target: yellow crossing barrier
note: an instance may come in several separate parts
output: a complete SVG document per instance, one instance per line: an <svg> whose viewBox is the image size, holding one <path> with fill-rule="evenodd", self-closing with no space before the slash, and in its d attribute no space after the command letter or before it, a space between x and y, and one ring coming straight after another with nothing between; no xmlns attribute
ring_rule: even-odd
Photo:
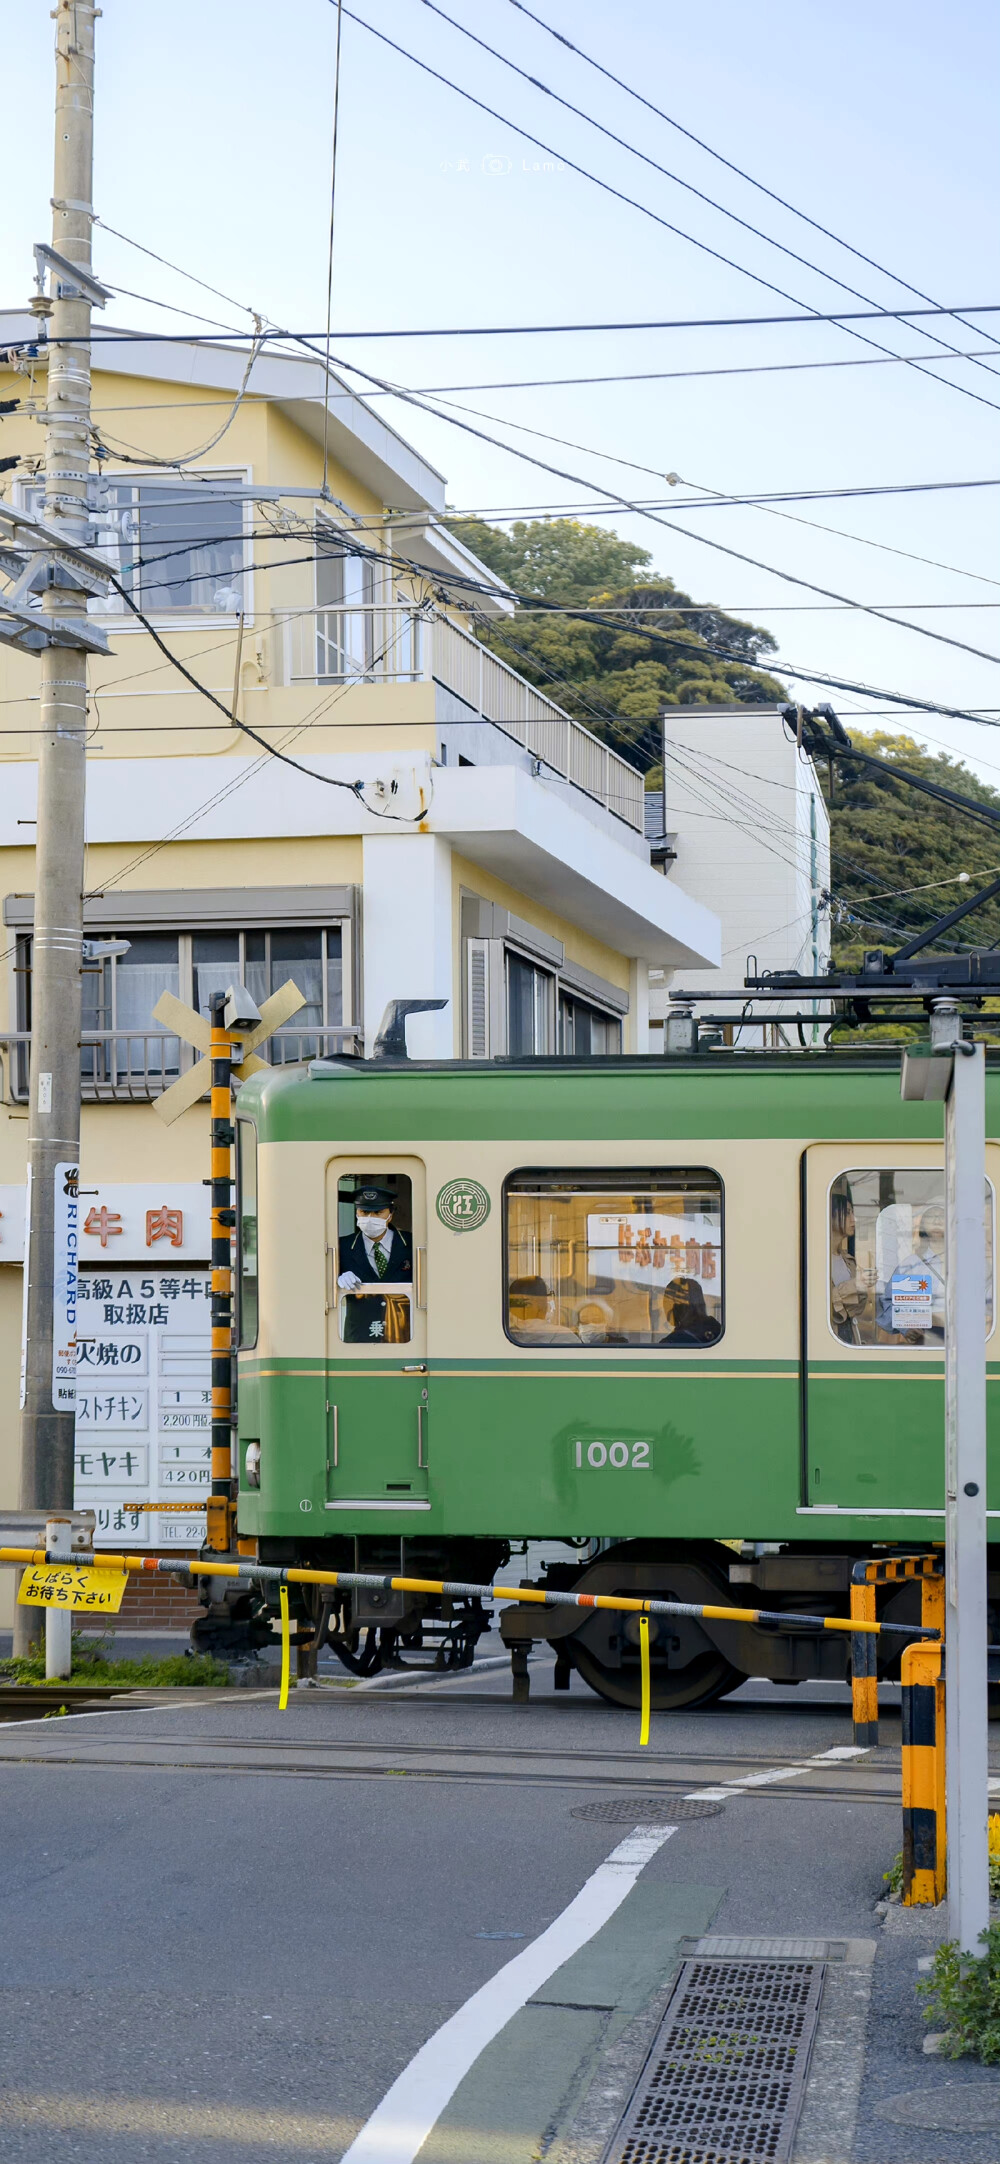
<svg viewBox="0 0 1000 2164"><path fill-rule="evenodd" d="M263 1564L248 1556L235 1563L199 1557L184 1573L196 1579L212 1576L263 1586L305 1585L345 1589L415 1592L451 1597L597 1610L757 1624L770 1628L807 1627L845 1633L870 1633L939 1639L940 1631L923 1624L900 1624L724 1605L686 1603L616 1595L587 1594L520 1586L512 1587L381 1574L323 1570ZM74 1556L74 1561L103 1569L177 1576L182 1568L175 1559L101 1552ZM43 1549L0 1547L0 1564L38 1564L56 1560Z"/></svg>

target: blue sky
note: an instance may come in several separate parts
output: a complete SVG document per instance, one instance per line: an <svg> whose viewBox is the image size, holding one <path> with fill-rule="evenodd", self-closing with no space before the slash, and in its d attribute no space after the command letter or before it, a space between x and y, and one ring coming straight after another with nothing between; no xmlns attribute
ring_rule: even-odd
<svg viewBox="0 0 1000 2164"><path fill-rule="evenodd" d="M791 306L567 169L570 158L812 308L861 307L826 275L793 262L605 139L471 44L419 0L355 0L366 20L506 116L493 120L346 19L343 28L334 325L348 329L779 313ZM995 8L971 0L943 15L924 0L839 0L838 7L706 0L695 10L638 0L533 0L542 17L747 171L943 304L999 302L995 144L1000 28ZM98 37L96 203L107 222L289 328L316 330L324 321L335 10L326 0L174 0L167 17L123 0L105 0ZM1000 413L901 365L621 384L455 391L469 405L584 447L509 438L578 478L662 501L666 473L725 494L1000 476ZM953 705L1000 710L1000 666L855 611L838 614L774 575L779 569L1000 655L1000 576L996 489L791 506L850 540L749 507L676 514L677 532L626 512L591 511L653 550L655 565L695 594L769 625L789 662ZM867 349L833 325L749 329L350 343L349 357L396 382L422 386L865 357ZM655 160L884 307L906 303L901 288L769 201L555 43L506 0L444 0L447 12ZM52 28L46 0L31 0L6 25L8 197L0 253L0 303L18 305L31 290L31 241L47 236L51 185ZM389 406L399 426L448 476L450 501L467 510L586 503L589 494L412 408ZM112 282L235 325L247 319L100 232L94 264ZM1000 787L1000 731L936 717L901 724L960 753ZM950 365L949 377L1000 407L1000 348L993 377L969 361ZM1000 315L940 330L961 350L987 350ZM933 353L915 328L861 326L898 353ZM140 300L118 300L107 320L162 327L170 316ZM774 572L729 560L695 533L760 560ZM871 699L833 694L842 714L872 710Z"/></svg>

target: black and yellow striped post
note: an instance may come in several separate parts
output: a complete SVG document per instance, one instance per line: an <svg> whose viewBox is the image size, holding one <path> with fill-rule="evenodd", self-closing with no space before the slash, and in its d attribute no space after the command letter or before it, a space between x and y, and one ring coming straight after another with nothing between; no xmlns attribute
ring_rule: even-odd
<svg viewBox="0 0 1000 2164"><path fill-rule="evenodd" d="M878 1744L878 1682L874 1640L868 1627L876 1620L875 1586L898 1583L917 1578L921 1583L921 1629L944 1636L945 1618L944 1564L941 1551L861 1560L853 1566L850 1600L852 1618L860 1626L852 1637L851 1660L854 1743L868 1748Z"/></svg>
<svg viewBox="0 0 1000 2164"><path fill-rule="evenodd" d="M902 1659L903 1902L907 1905L935 1905L944 1899L946 1887L945 1711L942 1643L923 1641L906 1647Z"/></svg>
<svg viewBox="0 0 1000 2164"><path fill-rule="evenodd" d="M855 1746L870 1748L878 1745L878 1691L876 1661L876 1636L870 1629L853 1631L851 1642L851 1663L853 1738ZM876 1621L875 1585L867 1578L869 1565L862 1559L853 1566L850 1593L850 1611L852 1622L870 1625Z"/></svg>
<svg viewBox="0 0 1000 2164"><path fill-rule="evenodd" d="M232 1517L232 1409L233 1293L231 1232L234 1221L232 1202L232 1149L234 1134L231 1112L233 1045L223 1021L227 995L221 992L211 997L211 1100L211 1236L212 1426L211 1491L206 1507L208 1550L227 1553L231 1543Z"/></svg>

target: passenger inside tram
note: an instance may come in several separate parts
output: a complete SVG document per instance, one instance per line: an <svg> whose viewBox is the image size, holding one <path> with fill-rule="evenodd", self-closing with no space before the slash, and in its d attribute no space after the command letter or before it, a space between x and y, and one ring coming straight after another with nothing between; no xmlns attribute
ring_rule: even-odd
<svg viewBox="0 0 1000 2164"><path fill-rule="evenodd" d="M533 1345L579 1344L581 1340L577 1332L553 1319L551 1294L544 1278L539 1275L511 1279L508 1290L508 1306L510 1333L516 1342Z"/></svg>
<svg viewBox="0 0 1000 2164"><path fill-rule="evenodd" d="M719 1322L708 1314L701 1285L693 1278L679 1278L671 1281L663 1290L661 1297L668 1333L657 1342L662 1346L701 1345L715 1342L721 1334Z"/></svg>

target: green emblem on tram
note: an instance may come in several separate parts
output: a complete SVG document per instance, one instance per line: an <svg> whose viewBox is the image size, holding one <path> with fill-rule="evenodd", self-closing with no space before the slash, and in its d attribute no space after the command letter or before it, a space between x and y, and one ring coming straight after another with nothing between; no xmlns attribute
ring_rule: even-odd
<svg viewBox="0 0 1000 2164"><path fill-rule="evenodd" d="M474 1179L460 1178L448 1182L439 1192L436 1201L436 1211L441 1222L452 1230L463 1232L478 1229L487 1219L491 1206L490 1196L484 1187Z"/></svg>

